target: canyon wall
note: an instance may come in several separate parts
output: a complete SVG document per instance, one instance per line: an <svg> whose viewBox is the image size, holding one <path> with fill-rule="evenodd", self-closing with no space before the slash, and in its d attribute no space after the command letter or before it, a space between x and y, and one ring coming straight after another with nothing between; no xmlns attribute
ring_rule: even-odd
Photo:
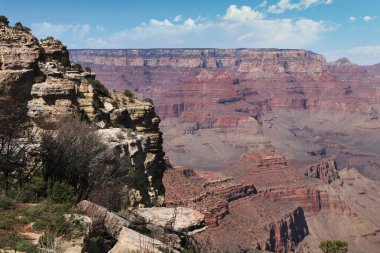
<svg viewBox="0 0 380 253"><path fill-rule="evenodd" d="M151 98L155 102L157 113L162 119L161 127L165 136L165 150L173 162L178 165L217 169L238 160L242 153L266 147L274 147L294 158L314 156L339 155L338 160L345 160L344 151L334 147L327 149L319 144L313 143L296 154L283 145L276 146L278 142L286 142L284 133L275 131L283 131L280 126L292 132L297 147L306 139L299 138L290 124L275 123L276 119L291 118L293 123L307 125L311 121L303 121L302 117L315 115L318 125L312 126L321 131L329 124L336 124L340 132L341 117L360 116L345 124L355 129L366 118L378 118L380 91L380 78L367 68L353 64L344 59L328 64L323 56L312 52L303 50L256 49L142 49L140 50L71 50L71 60L89 66L109 88L119 90L129 89L140 98ZM308 129L313 142L322 142L316 136L323 138L325 134ZM369 164L353 162L361 170ZM372 129L377 127L377 120L370 123ZM329 136L329 140L339 138L344 135ZM323 121L331 122L323 126ZM364 133L369 136L373 133Z"/></svg>

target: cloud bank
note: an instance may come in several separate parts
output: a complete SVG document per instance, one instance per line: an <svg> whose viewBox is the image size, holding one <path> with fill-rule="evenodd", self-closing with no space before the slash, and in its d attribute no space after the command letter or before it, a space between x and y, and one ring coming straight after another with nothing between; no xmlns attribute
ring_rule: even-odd
<svg viewBox="0 0 380 253"><path fill-rule="evenodd" d="M137 26L104 36L104 28L100 26L92 27L88 24L82 25L52 24L48 22L32 24L32 30L40 39L50 35L56 37L68 44L69 48L149 48L194 47L234 48L245 47L284 48L303 48L319 40L323 33L333 30L330 26L323 21L301 18L297 19L283 18L267 18L264 11L259 11L247 6L230 5L224 14L211 18L185 18L181 15L163 20L152 19ZM301 0L306 7L316 0Z"/></svg>

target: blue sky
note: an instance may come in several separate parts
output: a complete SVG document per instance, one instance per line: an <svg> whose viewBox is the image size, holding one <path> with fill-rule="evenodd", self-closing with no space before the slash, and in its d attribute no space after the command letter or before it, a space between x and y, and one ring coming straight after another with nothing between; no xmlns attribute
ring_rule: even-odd
<svg viewBox="0 0 380 253"><path fill-rule="evenodd" d="M209 0L145 0L133 1L109 0L105 1L71 0L62 1L40 0L36 1L24 0L0 0L0 14L6 15L12 23L19 21L32 28L32 31L39 39L51 35L61 40L71 48L184 48L188 47L229 48L301 48L324 54L328 61L332 61L344 56L356 63L365 64L380 63L380 0L374 0Z"/></svg>

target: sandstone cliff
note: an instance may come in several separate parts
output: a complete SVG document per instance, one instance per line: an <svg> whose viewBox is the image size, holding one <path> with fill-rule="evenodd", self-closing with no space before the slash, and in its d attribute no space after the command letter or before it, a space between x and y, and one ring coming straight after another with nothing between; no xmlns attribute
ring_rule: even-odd
<svg viewBox="0 0 380 253"><path fill-rule="evenodd" d="M124 160L127 167L133 168L128 172L137 175L132 182L122 182L124 191L118 194L129 193L124 196L124 207L143 205L150 206L163 204L164 188L162 182L163 173L166 167L162 147L162 134L159 129L160 118L155 114L154 105L120 93L107 91L100 82L95 79L95 74L83 71L79 65L70 64L66 47L59 41L48 38L40 43L33 35L7 26L0 26L0 92L1 110L5 110L11 103L18 103L24 122L31 122L36 128L45 129L55 129L60 119L71 115L75 115L87 119L89 123L93 123L100 129L98 133L102 136L104 141L114 153L114 158ZM111 191L115 189L110 188L102 190Z"/></svg>
<svg viewBox="0 0 380 253"><path fill-rule="evenodd" d="M40 47L37 39L30 34L5 26L0 26L0 96L0 106L5 107L17 106L25 120L27 111L26 105L31 96L31 91L35 75L38 70L38 60L40 56Z"/></svg>

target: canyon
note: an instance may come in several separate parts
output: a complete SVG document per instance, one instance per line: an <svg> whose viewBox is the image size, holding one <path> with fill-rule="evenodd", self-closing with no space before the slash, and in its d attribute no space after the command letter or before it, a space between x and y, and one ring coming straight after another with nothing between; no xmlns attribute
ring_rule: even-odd
<svg viewBox="0 0 380 253"><path fill-rule="evenodd" d="M170 161L163 179L166 191L164 203L168 206L186 206L197 210L205 215L206 230L193 237L206 252L209 248L234 252L252 248L277 252L318 252L319 240L338 239L349 241L350 252L375 252L379 246L378 231L380 224L376 213L379 208L380 157L376 151L380 149L378 111L380 107L380 80L378 66L362 66L354 64L345 58L328 63L323 56L306 50L279 49L160 49L96 50L70 50L71 60L91 68L108 88L122 91L128 89L141 99L148 98L153 100L157 113L160 117L164 140L164 149Z"/></svg>
<svg viewBox="0 0 380 253"><path fill-rule="evenodd" d="M377 152L379 145L379 94L380 80L378 66L358 66L344 58L328 64L323 56L306 50L280 49L169 49L135 50L69 50L59 41L50 37L39 42L31 33L0 25L0 114L14 107L25 125L35 131L54 131L62 121L74 115L82 117L91 124L112 156L111 161L103 171L121 178L116 185L111 182L95 189L87 200L80 202L76 207L94 227L114 240L112 252L124 252L128 249L138 250L142 247L135 241L144 239L155 252L180 252L190 245L200 252L298 252L317 252L320 240L338 239L348 241L350 252L376 252L379 246L380 219L377 213L380 207L380 157ZM70 55L71 61L92 67L84 69L67 61ZM96 78L97 76L111 91L106 90Z"/></svg>
<svg viewBox="0 0 380 253"><path fill-rule="evenodd" d="M380 80L374 68L356 65L345 58L332 63L327 63L323 56L312 52L303 50L249 49L226 50L218 49L143 49L141 50L70 50L71 59L91 68L108 88L119 90L129 89L139 98L151 98L154 102L156 110L162 121L161 126L165 138L164 149L174 164L215 170L227 164L232 164L240 159L242 153L267 147L274 147L290 158L306 160L326 156L336 156L339 168L354 166L371 179L380 179L379 164L379 157L371 151L380 148L373 137L379 128L378 114L380 99Z"/></svg>

